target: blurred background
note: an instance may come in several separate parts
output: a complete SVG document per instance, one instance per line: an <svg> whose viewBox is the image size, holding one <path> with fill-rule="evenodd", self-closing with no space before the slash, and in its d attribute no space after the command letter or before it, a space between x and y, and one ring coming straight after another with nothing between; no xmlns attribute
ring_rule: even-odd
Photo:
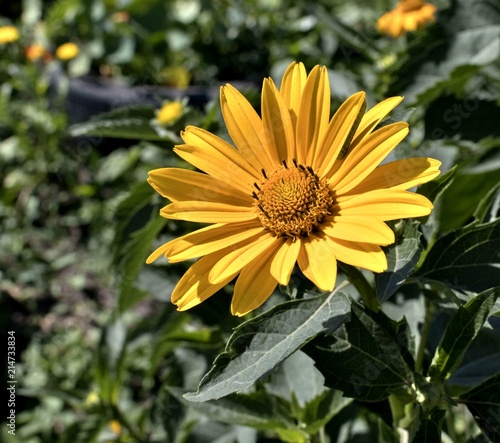
<svg viewBox="0 0 500 443"><path fill-rule="evenodd" d="M144 265L145 259L155 246L192 229L193 225L159 219L158 212L165 203L146 183L147 172L153 168L187 165L171 152L186 124L203 127L227 139L218 104L219 86L228 82L239 88L258 109L262 78L272 76L277 83L292 60L303 62L308 70L318 63L329 67L334 109L355 91L366 90L369 107L390 95L406 96L393 119L410 121L411 133L394 155L428 155L442 160L444 173L458 163L456 182L444 195L436 215L441 233L463 225L471 218L480 199L498 182L500 163L499 87L500 83L500 5L494 0L435 0L435 21L397 38L379 33L376 20L397 5L393 1L293 0L27 0L16 2L1 1L0 37L0 310L2 337L15 330L17 392L15 437L2 423L0 440L5 443L172 441L230 442L280 441L276 435L214 420L186 406L171 387L194 390L236 325L242 321L229 315L230 287L187 313L178 313L169 301L171 290L190 263ZM370 409L360 404L329 423L331 436ZM287 299L289 289L280 288L270 303ZM0 422L8 416L8 406L2 401ZM356 441L356 430L337 441ZM2 364L2 379L7 379L7 358Z"/></svg>

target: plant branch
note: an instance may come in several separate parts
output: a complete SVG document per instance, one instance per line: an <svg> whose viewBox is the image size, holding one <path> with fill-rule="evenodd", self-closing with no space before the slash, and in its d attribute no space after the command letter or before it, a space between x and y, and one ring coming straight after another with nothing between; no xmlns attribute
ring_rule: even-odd
<svg viewBox="0 0 500 443"><path fill-rule="evenodd" d="M367 280L363 274L358 268L345 264L341 262L338 262L341 269L346 275L351 283L354 285L359 292L362 300L366 307L375 312L378 312L380 306L378 298L376 293L374 289Z"/></svg>

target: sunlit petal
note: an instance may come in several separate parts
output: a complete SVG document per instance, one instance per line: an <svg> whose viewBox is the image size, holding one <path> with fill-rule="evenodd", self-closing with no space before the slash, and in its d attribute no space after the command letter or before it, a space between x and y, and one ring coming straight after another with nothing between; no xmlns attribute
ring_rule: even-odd
<svg viewBox="0 0 500 443"><path fill-rule="evenodd" d="M296 157L299 163L305 162L307 158L307 153L314 153L319 148L318 144L324 137L326 129L328 125L330 112L330 89L327 71L325 67L316 66L309 75L304 89L302 99L299 110L298 119L300 126L296 132L297 142L297 153Z"/></svg>
<svg viewBox="0 0 500 443"><path fill-rule="evenodd" d="M375 169L358 185L350 191L350 193L357 194L374 190L388 188L405 190L426 183L439 175L440 161L430 158L415 157L396 161L384 164Z"/></svg>
<svg viewBox="0 0 500 443"><path fill-rule="evenodd" d="M332 244L332 249L337 259L342 262L350 265L363 268L375 272L384 272L387 268L387 260L385 255L380 246L372 244L366 243L347 241L337 239Z"/></svg>
<svg viewBox="0 0 500 443"><path fill-rule="evenodd" d="M370 174L409 132L407 124L401 122L388 125L376 131L363 140L347 157L338 171L332 177L329 182L330 186L340 195L349 191L362 181L366 176Z"/></svg>
<svg viewBox="0 0 500 443"><path fill-rule="evenodd" d="M433 207L432 203L425 197L421 195L402 190L394 189L384 189L380 190L376 190L353 196L338 197L338 212L340 215L361 216L380 219L385 221L403 218L408 218L425 216L429 214Z"/></svg>
<svg viewBox="0 0 500 443"><path fill-rule="evenodd" d="M238 149L246 159L260 171L263 168L270 171L274 168L265 139L262 121L255 110L244 96L231 85L227 85L221 88L220 96L222 113L230 136Z"/></svg>
<svg viewBox="0 0 500 443"><path fill-rule="evenodd" d="M270 271L273 277L282 285L287 285L296 262L300 250L301 244L300 238L292 239L288 238L281 246L274 257L272 262Z"/></svg>
<svg viewBox="0 0 500 443"><path fill-rule="evenodd" d="M320 142L316 155L312 158L313 153L308 154L308 159L315 169L319 170L320 175L325 176L329 176L332 168L346 142L353 133L352 129L361 112L365 105L365 100L366 94L361 91L348 98L340 107L333 116L326 130L324 138Z"/></svg>
<svg viewBox="0 0 500 443"><path fill-rule="evenodd" d="M276 287L279 282L270 274L270 268L276 249L268 249L260 258L259 260L255 260L243 268L235 284L234 293L231 305L231 311L233 315L242 316L259 307L268 299Z"/></svg>
<svg viewBox="0 0 500 443"><path fill-rule="evenodd" d="M291 119L290 112L281 95L274 84L269 78L264 81L262 96L262 116L264 128L264 132L268 147L273 153L275 162L277 167L284 160L291 164L292 159L296 157L295 140L295 136Z"/></svg>
<svg viewBox="0 0 500 443"><path fill-rule="evenodd" d="M226 249L203 257L190 267L179 281L172 293L171 299L172 303L176 304L180 311L189 309L204 301L226 285L234 278L236 274L229 277L217 284L213 284L208 281L208 275L209 271L218 260L226 254Z"/></svg>
<svg viewBox="0 0 500 443"><path fill-rule="evenodd" d="M312 235L303 241L298 257L298 264L304 275L312 281L320 290L327 291L332 291L335 285L337 273L337 267L336 258L333 247L333 241L326 236L320 237Z"/></svg>
<svg viewBox="0 0 500 443"><path fill-rule="evenodd" d="M244 267L265 254L270 249L275 250L279 245L283 243L285 239L278 239L269 233L265 233L250 242L246 242L241 246L235 246L234 250L230 251L216 263L210 272L209 279L210 283L216 283L227 278L230 275L240 271Z"/></svg>
<svg viewBox="0 0 500 443"><path fill-rule="evenodd" d="M394 232L381 220L369 217L345 215L328 217L321 227L322 231L329 236L335 239L339 239L349 241L371 243L381 245L388 245L393 243L395 239ZM350 212L346 211L347 215Z"/></svg>
<svg viewBox="0 0 500 443"><path fill-rule="evenodd" d="M167 243L168 247L164 250L164 254L170 262L177 262L195 258L215 252L221 249L238 243L252 237L258 238L263 231L262 227L256 222L251 221L236 223L211 225L180 237Z"/></svg>
<svg viewBox="0 0 500 443"><path fill-rule="evenodd" d="M150 171L148 175L148 183L161 195L167 198L173 202L186 200L211 201L242 206L251 204L253 200L249 194L229 185L225 182L205 174L193 171L176 168L162 168Z"/></svg>
<svg viewBox="0 0 500 443"><path fill-rule="evenodd" d="M170 204L160 210L160 214L164 217L172 219L189 221L203 223L230 223L246 221L255 219L259 216L253 207L245 207L213 202L199 201L181 201Z"/></svg>

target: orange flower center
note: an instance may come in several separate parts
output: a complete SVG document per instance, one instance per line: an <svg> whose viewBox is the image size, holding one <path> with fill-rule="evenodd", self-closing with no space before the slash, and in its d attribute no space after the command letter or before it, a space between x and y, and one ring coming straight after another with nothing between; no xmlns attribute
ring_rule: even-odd
<svg viewBox="0 0 500 443"><path fill-rule="evenodd" d="M318 177L311 167L306 167L294 161L294 167L288 167L285 161L282 167L268 176L263 172L265 180L259 185L255 184L258 191L253 193L255 200L254 204L258 211L260 220L263 226L273 232L278 236L296 237L308 235L315 230L325 217L331 214L331 209L334 203L334 199L325 179Z"/></svg>

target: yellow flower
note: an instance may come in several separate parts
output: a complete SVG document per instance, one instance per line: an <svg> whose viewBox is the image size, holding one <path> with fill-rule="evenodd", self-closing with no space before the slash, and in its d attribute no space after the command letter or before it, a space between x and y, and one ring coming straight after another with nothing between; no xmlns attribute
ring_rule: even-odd
<svg viewBox="0 0 500 443"><path fill-rule="evenodd" d="M411 31L415 31L423 27L428 23L433 23L435 20L436 7L422 0L401 0L393 10L383 15L377 22L377 28L381 34L389 35L395 38L399 37L405 33Z"/></svg>
<svg viewBox="0 0 500 443"><path fill-rule="evenodd" d="M158 111L156 115L156 118L158 122L164 125L170 124L179 118L182 113L183 109L183 104L179 101L172 101L164 104Z"/></svg>
<svg viewBox="0 0 500 443"><path fill-rule="evenodd" d="M427 158L404 159L378 166L409 132L407 123L397 122L376 129L379 122L402 101L402 97L394 97L381 102L365 113L365 92L358 92L347 99L330 120L330 87L326 67L315 66L308 76L302 64L292 63L285 72L279 91L270 77L263 82L261 118L243 95L229 84L221 88L221 107L226 126L236 148L220 138L200 128L189 126L181 134L185 144L174 147L177 154L203 172L172 168L150 170L148 181L157 192L172 201L159 212L166 218L211 224L160 246L147 258L149 264L164 254L172 264L200 257L181 278L172 294L172 301L181 311L196 306L237 277L231 307L232 314L241 316L255 309L268 299L278 284L287 285L296 262L304 275L323 291L332 291L336 283L337 260L376 272L387 270L387 260L380 246L395 242L394 232L383 222L395 219L426 216L434 207L426 197L406 190L432 179L439 174L440 161Z"/></svg>
<svg viewBox="0 0 500 443"><path fill-rule="evenodd" d="M110 428L114 434L115 434L119 435L121 432L121 425L119 421L115 420L111 420L109 423Z"/></svg>
<svg viewBox="0 0 500 443"><path fill-rule="evenodd" d="M59 46L56 50L56 57L61 60L65 60L64 61L72 59L78 55L80 50L79 51L79 47L75 44L70 42L68 42Z"/></svg>
<svg viewBox="0 0 500 443"><path fill-rule="evenodd" d="M0 26L0 45L7 43L9 43L15 41L20 37L19 32L17 28L13 26L9 25L5 26Z"/></svg>
<svg viewBox="0 0 500 443"><path fill-rule="evenodd" d="M28 46L25 50L26 58L31 61L35 61L38 60L45 55L47 51L46 50L44 46L39 44L35 44Z"/></svg>

